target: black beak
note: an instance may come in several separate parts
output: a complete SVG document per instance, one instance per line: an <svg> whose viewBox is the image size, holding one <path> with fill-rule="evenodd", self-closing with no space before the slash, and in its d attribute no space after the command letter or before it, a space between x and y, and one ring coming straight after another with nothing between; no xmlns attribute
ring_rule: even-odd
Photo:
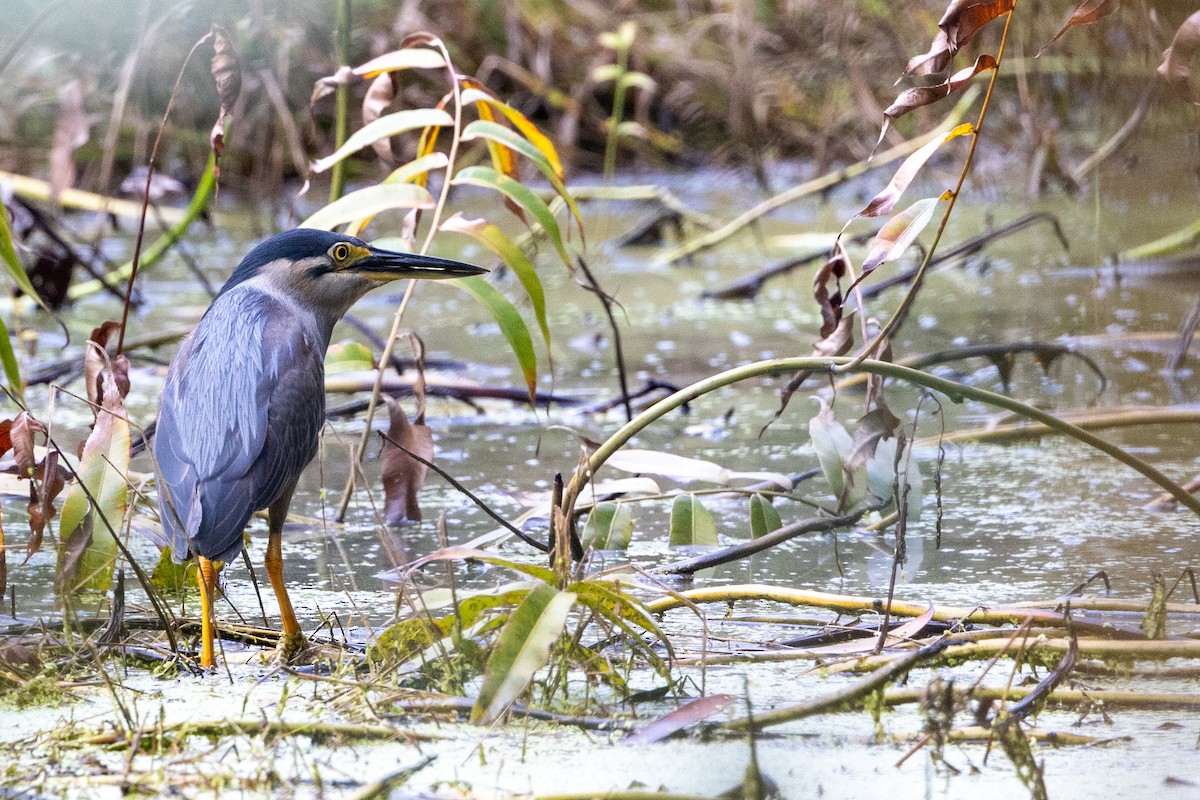
<svg viewBox="0 0 1200 800"><path fill-rule="evenodd" d="M486 274L488 270L459 261L416 254L398 252L369 247L370 255L359 260L349 267L350 271L376 281L383 282L406 278L421 279L441 279L458 278Z"/></svg>

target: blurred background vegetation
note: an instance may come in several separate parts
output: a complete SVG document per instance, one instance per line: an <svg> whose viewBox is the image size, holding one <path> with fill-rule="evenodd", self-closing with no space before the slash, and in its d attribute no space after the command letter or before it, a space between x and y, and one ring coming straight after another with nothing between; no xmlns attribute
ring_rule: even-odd
<svg viewBox="0 0 1200 800"><path fill-rule="evenodd" d="M764 165L775 159L808 159L819 168L869 153L905 62L932 33L946 3L806 0L723 2L628 0L615 2L535 0L352 0L350 64L393 49L407 33L425 29L445 39L457 64L540 123L576 168L599 170L613 109L613 83L594 74L614 57L597 39L631 21L637 27L628 67L652 78L654 88L629 92L621 117L631 121L617 163L651 167L746 166L765 179ZM223 165L224 186L276 198L282 182L304 176L308 159L332 149L333 97L308 105L314 81L336 71L338 0L210 0L201 4L144 0L3 0L0 11L0 170L45 174L58 119L71 90L81 95L88 138L74 153L78 187L113 193L135 165L143 164L187 49L215 23L226 27L242 59L243 86ZM1130 2L1102 24L1077 29L1041 59L1033 58L1077 3L1040 1L1013 34L1006 80L1018 84L1000 97L1001 122L992 133L1008 149L1034 147L1063 130L1064 147L1092 148L1130 114L1179 22L1193 9L1187 2ZM208 132L219 108L206 57L193 59L181 84L160 160L166 172L186 181L200 174L208 154ZM428 107L443 94L444 77L432 74L406 81L398 106ZM906 117L893 137L911 136L945 111L939 107ZM387 167L365 156L355 166L361 177L379 177ZM994 48L999 29L985 32L979 48ZM975 57L974 49L956 60L961 67Z"/></svg>

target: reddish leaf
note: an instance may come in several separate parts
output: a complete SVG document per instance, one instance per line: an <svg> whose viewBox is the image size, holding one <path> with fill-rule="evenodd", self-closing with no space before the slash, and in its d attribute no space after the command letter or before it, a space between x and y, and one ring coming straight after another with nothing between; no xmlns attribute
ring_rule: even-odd
<svg viewBox="0 0 1200 800"><path fill-rule="evenodd" d="M21 477L29 477L33 475L36 465L33 437L35 433L45 434L46 430L43 424L35 419L23 410L13 421L10 430L10 440L12 447L14 459Z"/></svg>
<svg viewBox="0 0 1200 800"><path fill-rule="evenodd" d="M58 513L52 503L62 491L69 476L66 469L59 464L58 451L51 450L38 468L35 481L30 482L30 498L27 509L31 534L27 546L26 560L40 549L46 524Z"/></svg>
<svg viewBox="0 0 1200 800"><path fill-rule="evenodd" d="M973 134L976 128L970 123L964 123L928 143L912 154L903 162L885 189L875 196L864 209L857 213L851 220L863 217L871 217L889 214L920 169L944 143L961 135Z"/></svg>
<svg viewBox="0 0 1200 800"><path fill-rule="evenodd" d="M0 423L0 456L2 456L12 449L13 445L11 435L11 429L13 424L13 420L2 420Z"/></svg>
<svg viewBox="0 0 1200 800"><path fill-rule="evenodd" d="M1062 27L1047 44L1042 47L1035 57L1039 57L1047 48L1059 39L1071 28L1077 25L1094 23L1118 10L1120 6L1119 0L1084 0L1074 11Z"/></svg>
<svg viewBox="0 0 1200 800"><path fill-rule="evenodd" d="M630 744L650 744L660 741L685 728L701 721L728 708L735 701L732 695L717 694L698 698L665 715L654 720L626 736L623 741Z"/></svg>
<svg viewBox="0 0 1200 800"><path fill-rule="evenodd" d="M391 397L385 397L391 421L388 435L384 442L382 454L382 479L385 495L385 522L389 525L399 525L407 521L419 521L422 517L417 496L428 470L426 466L410 456L405 450L410 451L428 460L433 460L434 450L431 432L427 425L410 423L400 404Z"/></svg>
<svg viewBox="0 0 1200 800"><path fill-rule="evenodd" d="M221 26L213 25L211 31L213 38L213 55L211 65L211 73L215 81L220 101L220 111L210 134L210 141L217 164L213 171L219 176L219 161L223 153L224 122L231 112L240 94L242 82L240 64L237 54Z"/></svg>
<svg viewBox="0 0 1200 800"><path fill-rule="evenodd" d="M946 97L959 89L980 72L996 68L997 64L993 56L985 54L978 57L973 65L955 73L944 82L933 86L910 88L900 93L895 100L884 112L885 118L877 144L882 141L893 121L915 109L931 104Z"/></svg>
<svg viewBox="0 0 1200 800"><path fill-rule="evenodd" d="M974 37L982 27L994 19L1012 11L1015 0L952 0L938 25L940 30L928 52L911 59L904 74L929 75L944 71L960 48Z"/></svg>
<svg viewBox="0 0 1200 800"><path fill-rule="evenodd" d="M105 349L112 334L120 330L120 322L109 320L92 330L84 354L84 375L87 400L95 407L99 405L103 396L103 381L102 374L107 364ZM128 377L122 396L128 392ZM120 389L120 380L117 385Z"/></svg>
<svg viewBox="0 0 1200 800"><path fill-rule="evenodd" d="M1186 93L1192 102L1196 102L1197 98L1191 84L1191 62L1200 46L1200 10L1187 18L1176 32L1171 44L1163 54L1163 59L1156 71L1178 89Z"/></svg>
<svg viewBox="0 0 1200 800"><path fill-rule="evenodd" d="M59 111L54 130L52 149L50 155L50 196L56 201L62 190L73 186L76 178L75 151L88 141L90 122L83 108L83 89L79 80L70 80L59 89Z"/></svg>
<svg viewBox="0 0 1200 800"><path fill-rule="evenodd" d="M413 384L413 393L418 404L414 420L410 423L402 407L394 398L385 397L391 423L382 451L382 479L385 496L385 522L389 525L399 525L406 521L420 521L422 517L418 500L418 493L427 475L428 467L410 456L405 450L416 454L427 461L432 461L435 455L431 429L424 423L426 403L424 368L424 348L422 340L415 334L410 334L416 365L416 378Z"/></svg>

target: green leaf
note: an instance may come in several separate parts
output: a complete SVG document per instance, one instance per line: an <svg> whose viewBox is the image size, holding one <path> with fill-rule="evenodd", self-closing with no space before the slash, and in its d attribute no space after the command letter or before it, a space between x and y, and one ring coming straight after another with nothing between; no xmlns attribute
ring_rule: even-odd
<svg viewBox="0 0 1200 800"><path fill-rule="evenodd" d="M554 166L542 151L527 139L503 125L485 120L479 120L473 122L466 127L461 138L464 142L479 138L494 142L517 152L524 156L535 164L568 207L576 221L581 237L584 235L584 231L581 213L575 201Z"/></svg>
<svg viewBox="0 0 1200 800"><path fill-rule="evenodd" d="M0 202L0 258L14 283L22 292L36 301L39 306L49 313L53 313L33 286L24 268L19 259L13 242L6 208ZM4 365L7 371L8 365Z"/></svg>
<svg viewBox="0 0 1200 800"><path fill-rule="evenodd" d="M188 570L191 562L175 563L172 550L169 546L161 550L159 559L154 568L151 578L153 585L161 591L174 596L180 596L184 594L190 584Z"/></svg>
<svg viewBox="0 0 1200 800"><path fill-rule="evenodd" d="M674 659L674 652L668 637L664 634L639 600L620 590L617 585L593 579L573 583L569 589L577 595L577 603L618 628L625 634L622 644L632 648L642 655L653 669L664 677L670 678L669 665L655 649L652 642L645 642L643 634L648 633L656 640L662 642L669 658Z"/></svg>
<svg viewBox="0 0 1200 800"><path fill-rule="evenodd" d="M558 223L546 203L531 190L518 181L503 174L490 167L482 166L473 166L461 170L452 181L456 185L466 184L490 188L503 194L533 216L541 226L565 264L570 268L571 264Z"/></svg>
<svg viewBox="0 0 1200 800"><path fill-rule="evenodd" d="M782 527L782 522L779 514L767 498L760 494L754 494L750 501L750 525L752 538L757 539Z"/></svg>
<svg viewBox="0 0 1200 800"><path fill-rule="evenodd" d="M481 87L473 86L462 93L463 104L474 103L485 103L506 117L510 123L546 157L560 180L566 179L564 169L553 142L546 136L526 117L519 111L496 97Z"/></svg>
<svg viewBox="0 0 1200 800"><path fill-rule="evenodd" d="M300 227L330 230L339 225L372 216L388 210L419 208L432 208L435 202L426 188L409 183L376 184L350 193L319 210L303 222Z"/></svg>
<svg viewBox="0 0 1200 800"><path fill-rule="evenodd" d="M500 633L495 649L488 661L483 684L471 714L471 723L489 724L495 721L516 699L530 683L536 671L548 663L551 649L562 633L568 615L577 596L569 592L561 592L549 585L542 585L532 590L505 624Z"/></svg>
<svg viewBox="0 0 1200 800"><path fill-rule="evenodd" d="M443 168L449 163L447 155L438 151L415 159L394 170L382 183L388 184L408 182L435 169Z"/></svg>
<svg viewBox="0 0 1200 800"><path fill-rule="evenodd" d="M531 261L521 249L495 225L484 220L469 220L457 213L441 225L442 230L471 236L494 252L517 276L528 295L549 355L551 342L546 312L546 304L544 290Z"/></svg>
<svg viewBox="0 0 1200 800"><path fill-rule="evenodd" d="M619 503L601 503L594 506L588 517L581 538L583 548L593 547L597 550L626 550L631 540L633 528L633 519L627 505Z"/></svg>
<svg viewBox="0 0 1200 800"><path fill-rule="evenodd" d="M0 362L3 366L10 390L16 396L24 403L24 385L20 375L19 364L12 346L10 337L7 329L7 325L0 321Z"/></svg>
<svg viewBox="0 0 1200 800"><path fill-rule="evenodd" d="M331 344L327 350L324 361L325 371L327 375L353 371L372 370L375 366L374 355L370 349L358 341L347 341Z"/></svg>
<svg viewBox="0 0 1200 800"><path fill-rule="evenodd" d="M473 276L450 281L468 292L491 312L509 343L519 363L528 390L531 403L535 400L537 377L536 357L530 333L523 319L515 307L493 287L479 276Z"/></svg>
<svg viewBox="0 0 1200 800"><path fill-rule="evenodd" d="M320 173L330 168L350 155L381 139L419 128L450 126L454 124L453 118L446 112L439 109L425 108L405 110L383 116L364 126L348 138L345 143L332 154L312 163L310 168L312 173Z"/></svg>
<svg viewBox="0 0 1200 800"><path fill-rule="evenodd" d="M130 430L125 408L111 376L106 383L105 395L93 428L85 443L77 475L78 480L68 491L60 515L59 554L56 584L61 591L73 595L82 590L107 591L110 585L118 549L113 532L102 522L101 515L110 525L119 526L124 519L127 496L127 476L130 459ZM98 507L93 507L89 493Z"/></svg>
<svg viewBox="0 0 1200 800"><path fill-rule="evenodd" d="M703 546L715 546L719 544L714 520L709 512L694 494L677 495L671 510L669 545L673 547L698 545Z"/></svg>

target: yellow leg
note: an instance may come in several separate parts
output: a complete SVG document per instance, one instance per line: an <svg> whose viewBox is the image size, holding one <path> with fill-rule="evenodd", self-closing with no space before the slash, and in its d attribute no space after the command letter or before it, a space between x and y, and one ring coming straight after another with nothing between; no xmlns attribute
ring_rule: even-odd
<svg viewBox="0 0 1200 800"><path fill-rule="evenodd" d="M200 664L202 668L208 669L215 666L214 637L215 632L213 614L217 580L220 570L220 566L206 558L197 555L198 574L197 581L199 585L201 596L202 631Z"/></svg>
<svg viewBox="0 0 1200 800"><path fill-rule="evenodd" d="M265 558L265 568L278 602L282 620L282 634L279 647L281 655L285 661L291 660L304 649L306 643L294 613L283 577L283 566L281 546L282 530L291 498L291 491L289 491L268 509L269 529L269 538L267 552Z"/></svg>

